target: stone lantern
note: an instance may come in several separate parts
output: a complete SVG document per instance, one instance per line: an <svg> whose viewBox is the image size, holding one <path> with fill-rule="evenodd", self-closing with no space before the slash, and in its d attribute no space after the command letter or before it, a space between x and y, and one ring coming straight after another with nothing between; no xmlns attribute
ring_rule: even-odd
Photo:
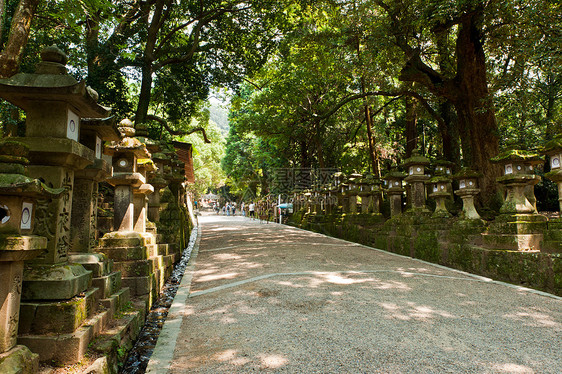
<svg viewBox="0 0 562 374"><path fill-rule="evenodd" d="M67 58L65 54L55 46L42 49L40 62L33 74L21 73L7 79L0 79L0 96L26 111L26 137L15 139L29 146L30 155L29 175L33 178L40 178L54 188L66 188L67 192L60 197L38 204L35 215L39 222L35 229L35 234L47 237L48 242L47 253L38 257L33 260L34 265L25 269L22 299L63 300L70 299L89 288L91 273L85 270L82 266L68 263L68 254L70 246L71 213L73 199L75 171L82 169L94 162L95 151L79 143L82 118L107 118L110 110L97 104L97 93L68 74L65 66Z"/></svg>
<svg viewBox="0 0 562 374"><path fill-rule="evenodd" d="M351 173L347 181L348 189L346 193L348 197L348 212L352 214L357 214L357 197L361 189L359 188L362 176L361 174L357 173Z"/></svg>
<svg viewBox="0 0 562 374"><path fill-rule="evenodd" d="M383 191L382 186L382 181L377 178L373 178L369 185L370 185L371 195L369 209L369 213L381 214L382 195Z"/></svg>
<svg viewBox="0 0 562 374"><path fill-rule="evenodd" d="M550 165L551 171L545 174L545 176L556 183L558 187L559 205L560 212L562 212L562 135L559 135L550 141L544 146L543 153L550 156Z"/></svg>
<svg viewBox="0 0 562 374"><path fill-rule="evenodd" d="M71 220L71 229L70 233L71 249L72 253L90 253L94 247L97 236L97 223L98 189L99 183L109 177L112 172L111 166L104 158L104 142L116 141L121 138L113 117L104 119L83 119L81 123L80 143L85 145L94 152L94 163L81 170L76 171L74 177L74 189Z"/></svg>
<svg viewBox="0 0 562 374"><path fill-rule="evenodd" d="M467 168L463 168L452 177L459 182L459 189L454 193L461 198L463 202L463 209L461 214L461 218L466 219L477 220L481 219L474 205L474 198L481 191L478 187L478 181L482 174Z"/></svg>
<svg viewBox="0 0 562 374"><path fill-rule="evenodd" d="M132 122L127 119L120 121L119 128L123 137L121 141L112 143L108 148L108 152L113 158L113 176L106 181L115 187L114 210L114 225L118 232L130 232L134 231L135 218L134 213L134 209L133 190L140 187L146 183L146 178L140 171L137 164L138 159L148 158L149 154L144 144L134 137L135 133Z"/></svg>
<svg viewBox="0 0 562 374"><path fill-rule="evenodd" d="M369 208L371 204L371 185L370 183L373 179L371 174L367 174L362 178L358 181L359 189L358 195L361 197L361 213L369 213Z"/></svg>
<svg viewBox="0 0 562 374"><path fill-rule="evenodd" d="M533 174L534 166L544 162L537 154L521 150L508 150L491 159L494 163L500 164L502 168L502 176L497 179L498 182L506 186L507 194L506 198L500 210L500 213L527 214L531 214L536 213L536 199L533 192L526 187L531 187L540 182L541 177Z"/></svg>
<svg viewBox="0 0 562 374"><path fill-rule="evenodd" d="M402 185L402 180L406 179L406 174L397 170L398 169L394 168L384 176L387 186L387 195L389 196L390 204L390 209L391 217L394 217L402 213L402 196L405 190Z"/></svg>
<svg viewBox="0 0 562 374"><path fill-rule="evenodd" d="M437 175L428 180L428 184L431 192L429 196L436 201L436 207L432 217L440 217L447 218L451 216L447 209L445 205L445 201L450 197L449 187L452 180L448 176L442 175Z"/></svg>
<svg viewBox="0 0 562 374"><path fill-rule="evenodd" d="M21 143L8 140L0 143L0 372L10 372L15 369L19 373L36 373L38 369L38 355L34 354L25 346L16 346L20 313L20 306L24 261L29 260L46 251L48 240L44 237L32 235L34 227L36 204L37 199L55 197L63 193L64 189L53 190L47 187L37 179L32 179L26 176L26 168L28 153L28 147Z"/></svg>
<svg viewBox="0 0 562 374"><path fill-rule="evenodd" d="M425 183L430 177L425 174L425 167L430 164L429 160L425 157L419 154L418 150L414 150L411 157L405 160L404 166L408 175L404 180L411 186L410 194L411 210L413 212L429 212L425 204L426 198Z"/></svg>
<svg viewBox="0 0 562 374"><path fill-rule="evenodd" d="M535 206L535 198L531 188L540 181L540 177L533 174L534 166L543 162L538 155L523 150L507 150L491 160L501 165L503 175L496 180L507 188L505 202L500 209L500 213L490 225L487 232L482 235L485 244L490 247L496 249L527 251L539 251L543 238L543 234L546 229L546 217L537 214Z"/></svg>

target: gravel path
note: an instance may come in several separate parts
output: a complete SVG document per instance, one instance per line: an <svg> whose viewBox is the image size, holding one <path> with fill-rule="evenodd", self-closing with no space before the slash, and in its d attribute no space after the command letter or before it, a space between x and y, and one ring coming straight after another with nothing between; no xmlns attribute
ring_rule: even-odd
<svg viewBox="0 0 562 374"><path fill-rule="evenodd" d="M262 224L243 217L200 216L200 242L196 258L187 271L149 366L148 373L244 373L253 372L276 373L562 373L562 303L561 299L347 242L277 224Z"/></svg>

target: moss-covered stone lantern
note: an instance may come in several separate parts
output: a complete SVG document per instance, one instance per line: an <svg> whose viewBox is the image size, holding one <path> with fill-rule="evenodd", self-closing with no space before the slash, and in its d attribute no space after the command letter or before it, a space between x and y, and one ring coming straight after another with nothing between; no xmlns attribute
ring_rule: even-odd
<svg viewBox="0 0 562 374"><path fill-rule="evenodd" d="M466 219L471 219L475 220L480 219L480 216L476 210L474 203L474 198L481 191L478 187L478 181L482 174L468 168L463 168L452 177L459 182L459 189L454 193L461 198L463 202L463 209L461 213L461 218Z"/></svg>
<svg viewBox="0 0 562 374"><path fill-rule="evenodd" d="M485 244L489 247L496 249L527 251L540 251L547 220L544 216L537 214L533 186L540 181L541 177L533 174L534 166L543 162L537 154L521 150L508 150L493 158L493 162L501 165L503 171L501 176L496 180L506 186L506 197L504 203L500 209L500 213L489 226L487 232L482 235Z"/></svg>
<svg viewBox="0 0 562 374"><path fill-rule="evenodd" d="M67 56L55 46L44 48L41 52L41 62L37 65L35 73L19 73L10 78L0 80L0 97L23 109L26 114L26 128L25 137L16 139L29 147L29 175L33 178L41 178L47 184L56 188L66 188L67 192L59 197L37 205L35 217L40 222L35 228L35 234L46 237L48 241L47 252L33 259L34 265L26 268L23 287L23 299L60 300L69 299L88 289L91 276L81 265L68 264L68 256L70 241L71 215L74 187L74 172L94 163L95 152L79 143L82 118L107 118L111 111L97 103L98 93L85 85L84 81L79 82L67 72L66 66Z"/></svg>
<svg viewBox="0 0 562 374"><path fill-rule="evenodd" d="M384 176L387 187L386 191L390 201L390 212L392 218L402 213L402 196L405 190L402 185L402 181L406 178L406 174L394 168Z"/></svg>
<svg viewBox="0 0 562 374"><path fill-rule="evenodd" d="M362 175L354 172L355 173L350 174L347 181L348 189L346 192L348 199L348 212L352 214L357 214L357 197L361 189L359 188Z"/></svg>
<svg viewBox="0 0 562 374"><path fill-rule="evenodd" d="M452 216L447 210L445 203L448 198L450 198L450 194L449 190L448 190L452 180L448 176L442 175L437 175L429 179L428 183L430 191L429 196L434 199L436 203L436 207L432 217L441 217L446 218Z"/></svg>
<svg viewBox="0 0 562 374"><path fill-rule="evenodd" d="M371 198L371 182L373 178L371 174L366 174L360 179L358 183L359 187L359 191L358 194L361 199L361 213L365 214L369 213L369 209Z"/></svg>
<svg viewBox="0 0 562 374"><path fill-rule="evenodd" d="M382 181L379 179L371 176L367 179L370 190L371 195L369 203L368 212L376 214L381 214L382 194L383 191L382 186Z"/></svg>
<svg viewBox="0 0 562 374"><path fill-rule="evenodd" d="M556 183L558 187L559 205L559 209L562 213L562 135L558 135L553 139L545 144L544 148L542 153L550 157L550 172L546 173L545 176Z"/></svg>
<svg viewBox="0 0 562 374"><path fill-rule="evenodd" d="M536 199L531 187L540 182L541 177L533 174L534 166L542 163L543 161L538 154L522 150L508 150L490 160L502 166L502 176L496 179L498 182L505 185L507 192L505 200L500 210L501 213L525 214L536 213Z"/></svg>
<svg viewBox="0 0 562 374"><path fill-rule="evenodd" d="M425 182L431 177L425 174L425 167L430 164L429 160L424 156L420 155L418 151L414 150L411 157L405 160L404 165L406 172L407 170L408 175L404 180L411 186L410 193L411 210L414 212L429 212L425 204L426 200Z"/></svg>

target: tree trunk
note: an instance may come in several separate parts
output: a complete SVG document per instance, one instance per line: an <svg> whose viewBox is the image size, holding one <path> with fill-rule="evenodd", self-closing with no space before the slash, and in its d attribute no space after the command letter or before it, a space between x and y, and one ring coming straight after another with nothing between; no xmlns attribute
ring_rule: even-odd
<svg viewBox="0 0 562 374"><path fill-rule="evenodd" d="M151 3L147 3L144 8L145 16L145 20L148 30L145 48L144 49L141 86L138 105L135 118L135 124L146 122L146 119L151 99L151 91L152 87L154 62L156 58L154 55L156 43L158 38L158 33L160 29L163 10L165 4L165 0L155 0L154 11L150 12ZM152 18L149 20L149 15Z"/></svg>
<svg viewBox="0 0 562 374"><path fill-rule="evenodd" d="M406 137L405 158L411 157L412 151L417 148L417 117L416 104L415 100L407 96L405 99L406 114L406 118L405 120L406 124L405 133Z"/></svg>
<svg viewBox="0 0 562 374"><path fill-rule="evenodd" d="M373 133L373 117L371 112L371 108L369 105L365 105L365 115L367 128L367 132L369 147L371 163L371 167L373 175L377 178L381 177L379 162L379 158L377 153L376 144Z"/></svg>
<svg viewBox="0 0 562 374"><path fill-rule="evenodd" d="M478 12L464 18L460 27L457 42L457 75L455 79L458 85L458 91L453 104L456 109L460 126L467 130L470 140L469 144L462 144L469 149L463 148L464 158L470 162L471 166L483 174L480 187L483 202L487 204L494 200L496 191L496 179L500 174L500 167L492 163L489 159L499 154L499 145L497 125L494 111L488 89L485 57L480 26L482 12Z"/></svg>
<svg viewBox="0 0 562 374"><path fill-rule="evenodd" d="M140 92L138 104L136 113L135 118L135 124L146 122L150 102L151 98L152 78L152 64L145 61L145 64L142 68L142 76Z"/></svg>
<svg viewBox="0 0 562 374"><path fill-rule="evenodd" d="M460 167L460 150L458 124L453 112L452 104L448 100L439 105L439 113L442 118L446 128L439 131L442 139L442 150L444 159L454 163L458 167Z"/></svg>
<svg viewBox="0 0 562 374"><path fill-rule="evenodd" d="M0 51L2 48L2 41L3 31L6 15L6 1L4 0L0 0Z"/></svg>
<svg viewBox="0 0 562 374"><path fill-rule="evenodd" d="M12 19L8 38L3 50L0 54L0 78L5 78L13 76L18 72L21 61L28 38L32 22L39 0L21 0L17 6Z"/></svg>

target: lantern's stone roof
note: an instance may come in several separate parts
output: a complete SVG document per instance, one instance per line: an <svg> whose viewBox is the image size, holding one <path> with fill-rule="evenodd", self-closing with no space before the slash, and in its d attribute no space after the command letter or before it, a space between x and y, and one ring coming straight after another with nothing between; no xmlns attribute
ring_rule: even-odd
<svg viewBox="0 0 562 374"><path fill-rule="evenodd" d="M455 163L447 160L440 159L438 160L433 161L433 165L438 166L452 167L456 164Z"/></svg>
<svg viewBox="0 0 562 374"><path fill-rule="evenodd" d="M142 167L146 169L148 171L156 171L157 169L156 165L154 164L153 160L152 160L148 158L143 158L141 159L137 159L137 165Z"/></svg>
<svg viewBox="0 0 562 374"><path fill-rule="evenodd" d="M474 170L466 167L464 167L458 172L453 175L453 179L474 178L479 178L483 176L480 172Z"/></svg>
<svg viewBox="0 0 562 374"><path fill-rule="evenodd" d="M562 151L562 134L557 136L553 139L547 142L541 151L546 154L551 154L556 153Z"/></svg>
<svg viewBox="0 0 562 374"><path fill-rule="evenodd" d="M119 130L115 122L115 117L109 117L107 118L86 118L81 120L81 131L88 130L96 132L100 136L102 140L107 141L118 141L122 138Z"/></svg>
<svg viewBox="0 0 562 374"><path fill-rule="evenodd" d="M411 165L429 165L430 163L429 159L426 157L422 155L420 155L418 150L413 150L412 153L411 157L405 160L404 162L404 166L407 167Z"/></svg>
<svg viewBox="0 0 562 374"><path fill-rule="evenodd" d="M490 159L493 163L506 163L512 161L516 161L528 163L533 164L539 164L543 162L542 157L535 153L529 151L521 150L512 149L504 151L497 156Z"/></svg>
<svg viewBox="0 0 562 374"><path fill-rule="evenodd" d="M66 188L54 189L49 187L37 179L33 179L27 176L25 167L29 162L27 158L29 151L29 147L23 143L11 140L5 140L0 143L0 195L15 195L33 197L52 197L57 196L64 192Z"/></svg>
<svg viewBox="0 0 562 374"><path fill-rule="evenodd" d="M407 175L406 173L396 170L392 170L385 174L384 179L396 178L401 179L405 178Z"/></svg>
<svg viewBox="0 0 562 374"><path fill-rule="evenodd" d="M98 96L96 91L86 85L84 81L79 82L68 73L65 66L67 56L55 46L44 48L41 54L42 62L38 64L35 73L20 73L5 79L0 79L0 97L27 111L39 100L65 102L71 105L76 113L83 118L108 118L112 109L97 104Z"/></svg>
<svg viewBox="0 0 562 374"><path fill-rule="evenodd" d="M438 175L429 179L428 183L449 183L453 181L448 177L444 175Z"/></svg>

